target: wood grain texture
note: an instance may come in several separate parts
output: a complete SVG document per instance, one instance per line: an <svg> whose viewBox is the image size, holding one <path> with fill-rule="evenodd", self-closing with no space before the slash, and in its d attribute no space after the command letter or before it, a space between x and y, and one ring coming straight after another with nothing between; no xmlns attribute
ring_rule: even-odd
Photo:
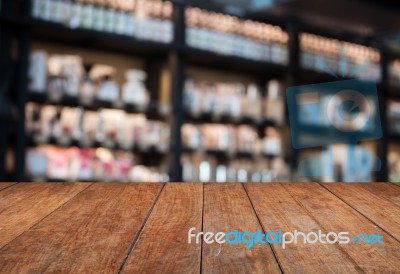
<svg viewBox="0 0 400 274"><path fill-rule="evenodd" d="M348 231L351 237L359 235L363 233L368 235L378 233L382 235L384 244L367 244L364 242L360 244L352 242L348 244L340 246L356 264L358 268L365 272L371 273L374 272L398 273L400 268L400 243L356 211L320 185L316 184L299 184L293 183L283 185L297 202L323 227L325 231L332 231L337 232L344 231ZM348 185L342 184L343 188L348 188ZM375 202L371 199L371 203Z"/></svg>
<svg viewBox="0 0 400 274"><path fill-rule="evenodd" d="M280 229L284 232L293 232L295 230L307 233L312 231L325 230L290 194L281 184L275 183L269 184L244 184L247 191L259 218L266 232L271 231L277 231ZM284 273L358 273L359 269L353 260L337 245L311 244L304 244L300 237L298 243L287 245L283 250L282 245L278 244L272 245L278 260L282 268Z"/></svg>
<svg viewBox="0 0 400 274"><path fill-rule="evenodd" d="M324 186L351 206L364 215L387 232L400 241L400 188L391 184L381 183L372 183L364 184L366 183L357 184L353 183L345 186L336 183L334 184L324 184Z"/></svg>
<svg viewBox="0 0 400 274"><path fill-rule="evenodd" d="M0 182L0 192L3 188L4 189L11 186L15 184L16 183L6 183Z"/></svg>
<svg viewBox="0 0 400 274"><path fill-rule="evenodd" d="M0 191L0 250L0 273L116 273L120 270L125 273L274 273L281 270L288 273L400 273L400 254L399 229L400 187L394 184L318 184L314 183L268 184L223 184L169 183L163 188L163 184L101 184L24 183L9 185ZM284 250L280 244L256 246L246 250L244 245L214 245L188 243L188 230L195 226L195 231L226 232L234 230L245 231L256 231L262 227L265 232L274 231L328 232L348 231L351 236L376 233L383 235L384 244L348 243L350 244L304 244L301 240L296 244L287 245Z"/></svg>
<svg viewBox="0 0 400 274"><path fill-rule="evenodd" d="M203 185L199 183L168 183L164 188L141 234L122 271L124 273L199 273L201 262L201 244L188 244L188 231L191 227L195 227L197 232L201 230L202 218L203 190Z"/></svg>
<svg viewBox="0 0 400 274"><path fill-rule="evenodd" d="M237 230L241 232L247 231L252 233L259 230L263 233L262 228L254 212L246 193L241 184L204 184L204 191L203 232L228 232ZM202 273L281 273L270 246L267 244L258 244L248 249L242 244L237 244L231 245L227 243L223 244L214 243L212 244L203 244L202 269Z"/></svg>
<svg viewBox="0 0 400 274"><path fill-rule="evenodd" d="M90 184L44 183L38 184L26 183L22 183L11 186L0 191L0 248L8 243L29 228L44 218L73 197L86 188Z"/></svg>
<svg viewBox="0 0 400 274"><path fill-rule="evenodd" d="M390 183L398 187L400 187L400 183Z"/></svg>
<svg viewBox="0 0 400 274"><path fill-rule="evenodd" d="M92 185L78 195L41 222L27 231L0 250L0 269L2 273L116 273L126 255L129 246L145 219L162 186L161 184L126 184L98 183Z"/></svg>

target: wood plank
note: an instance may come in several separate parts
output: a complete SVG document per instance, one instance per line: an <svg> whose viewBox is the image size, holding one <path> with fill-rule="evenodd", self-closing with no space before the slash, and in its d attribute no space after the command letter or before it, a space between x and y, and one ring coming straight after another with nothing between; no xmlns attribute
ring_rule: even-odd
<svg viewBox="0 0 400 274"><path fill-rule="evenodd" d="M324 184L324 186L352 207L364 215L399 241L400 241L400 188L388 183L369 183L367 184L363 183L359 184L353 183L351 184Z"/></svg>
<svg viewBox="0 0 400 274"><path fill-rule="evenodd" d="M374 224L320 185L316 184L284 184L285 187L298 203L307 210L312 217L323 227L325 231L332 231L337 232L344 231L348 231L351 237L359 235L363 233L369 235L378 233L383 236L383 240L384 244L367 244L364 242L359 244L352 241L348 244L340 246L356 263L359 268L366 272L377 272L381 273L383 270L388 273L394 273L399 271L400 267L400 243L395 239ZM344 184L341 186L346 189L347 185Z"/></svg>
<svg viewBox="0 0 400 274"><path fill-rule="evenodd" d="M356 191L360 191L367 195L364 199L376 199L376 197L389 201L400 207L400 188L394 184L390 183L353 183L344 185L339 183L323 183L322 186L327 188L336 195L336 193L343 193L340 188L352 190ZM339 197L342 198L344 197Z"/></svg>
<svg viewBox="0 0 400 274"><path fill-rule="evenodd" d="M307 233L312 231L325 230L290 194L286 190L280 183L260 184L252 184L248 183L244 184L258 216L266 232L282 230L284 232L293 232L295 230ZM355 263L338 245L312 244L306 244L300 239L297 244L287 245L284 250L280 244L274 244L272 247L282 268L283 272L292 273L358 273L359 269Z"/></svg>
<svg viewBox="0 0 400 274"><path fill-rule="evenodd" d="M191 227L195 227L197 231L201 230L202 222L203 185L198 183L168 183L165 187L152 212L137 242L127 260L122 272L127 273L199 273L201 261L201 245L192 244L188 244L188 231Z"/></svg>
<svg viewBox="0 0 400 274"><path fill-rule="evenodd" d="M0 250L0 268L5 273L40 273L44 272L57 273L117 273L121 263L127 254L129 245L139 230L145 219L163 184L126 184L98 183L93 184L37 225L27 231Z"/></svg>
<svg viewBox="0 0 400 274"><path fill-rule="evenodd" d="M398 187L400 187L400 183L390 183Z"/></svg>
<svg viewBox="0 0 400 274"><path fill-rule="evenodd" d="M87 187L90 184L44 183L22 183L3 189L0 193L0 248L34 225Z"/></svg>
<svg viewBox="0 0 400 274"><path fill-rule="evenodd" d="M241 184L204 184L204 191L203 232L228 232L238 230L241 232L247 231L252 233L259 230L263 233L262 228L254 212L246 193ZM231 245L227 243L221 245L215 242L211 244L203 244L202 269L202 273L281 273L270 246L267 244L262 245L260 244L255 245L247 250L244 244L237 244Z"/></svg>
<svg viewBox="0 0 400 274"><path fill-rule="evenodd" d="M394 184L388 183L367 183L369 184L364 184L366 189L373 192L374 193L383 198L387 199L393 203L399 206L400 206L400 188ZM387 191L388 188L391 191Z"/></svg>
<svg viewBox="0 0 400 274"><path fill-rule="evenodd" d="M4 189L17 183L6 183L0 182L0 190Z"/></svg>

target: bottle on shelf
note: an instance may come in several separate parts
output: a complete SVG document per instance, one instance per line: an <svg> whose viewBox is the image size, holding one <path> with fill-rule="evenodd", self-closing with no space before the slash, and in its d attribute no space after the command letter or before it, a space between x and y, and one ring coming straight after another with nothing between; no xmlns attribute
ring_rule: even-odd
<svg viewBox="0 0 400 274"><path fill-rule="evenodd" d="M186 182L197 181L208 182L212 181L219 182L257 182L290 181L290 170L288 166L282 158L270 159L259 159L255 161L242 159L233 159L225 161L212 156L206 156L200 153L193 154L183 154L181 161L183 169L183 180Z"/></svg>
<svg viewBox="0 0 400 274"><path fill-rule="evenodd" d="M47 71L48 55L46 51L42 50L36 50L31 53L30 58L30 63L28 75L29 80L29 84L28 89L33 92L38 93L45 93L47 88Z"/></svg>
<svg viewBox="0 0 400 274"><path fill-rule="evenodd" d="M97 95L95 89L95 84L93 80L90 76L90 72L93 66L93 64L85 64L84 67L85 72L82 78L80 87L79 98L80 103L84 105L93 105L95 101L95 99Z"/></svg>
<svg viewBox="0 0 400 274"><path fill-rule="evenodd" d="M144 83L146 79L146 74L144 71L131 69L132 70L127 70L125 75L127 80L127 82L123 85L122 90L122 100L124 104L131 104L136 106L143 111L147 107L149 103L149 95Z"/></svg>
<svg viewBox="0 0 400 274"><path fill-rule="evenodd" d="M215 52L219 54L231 55L243 58L260 61L265 61L278 64L287 64L288 60L288 35L279 27L247 20L243 20L236 17L213 12L210 12L196 8L191 7L186 9L186 44L191 47Z"/></svg>
<svg viewBox="0 0 400 274"><path fill-rule="evenodd" d="M119 89L118 85L115 81L111 75L107 75L103 76L101 80L100 80L98 92L98 100L104 102L111 103L118 106L119 98Z"/></svg>
<svg viewBox="0 0 400 274"><path fill-rule="evenodd" d="M172 2L158 0L136 1L102 1L82 0L78 1L62 0L33 0L32 9L32 16L43 20L62 24L73 29L80 28L134 37L145 40L150 40L165 43L170 43L173 38L172 9Z"/></svg>

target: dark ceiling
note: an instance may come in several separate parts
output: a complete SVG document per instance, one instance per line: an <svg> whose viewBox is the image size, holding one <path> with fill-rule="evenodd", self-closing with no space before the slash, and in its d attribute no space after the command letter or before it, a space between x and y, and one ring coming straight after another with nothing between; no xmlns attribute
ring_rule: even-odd
<svg viewBox="0 0 400 274"><path fill-rule="evenodd" d="M263 11L264 13L273 15L299 19L303 22L329 29L336 28L344 31L368 36L385 33L393 31L400 31L400 6L391 4L391 2L379 1L345 0L293 0L273 6Z"/></svg>

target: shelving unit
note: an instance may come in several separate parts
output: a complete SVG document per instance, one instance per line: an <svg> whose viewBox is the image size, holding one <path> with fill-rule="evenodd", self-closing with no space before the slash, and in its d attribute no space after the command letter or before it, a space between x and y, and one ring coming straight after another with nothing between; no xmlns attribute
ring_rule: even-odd
<svg viewBox="0 0 400 274"><path fill-rule="evenodd" d="M169 51L173 49L174 45L169 43L160 43L144 40L139 40L133 37L123 35L97 31L88 29L79 28L73 29L62 24L29 17L28 23L31 27L33 37L38 39L45 40L92 49L94 48L130 54L135 56L152 55L166 55Z"/></svg>
<svg viewBox="0 0 400 274"><path fill-rule="evenodd" d="M92 111L96 111L103 108L122 110L127 113L136 114L141 113L145 114L147 118L159 120L166 119L169 113L163 113L160 109L160 105L156 102L151 102L147 106L143 108L137 105L131 104L126 104L120 107L116 107L110 102L97 100L92 104L87 105L80 103L77 97L68 96L64 96L60 101L53 101L49 100L44 92L42 93L28 92L27 102L31 102L41 104L60 106L73 107L80 107L85 110Z"/></svg>
<svg viewBox="0 0 400 274"><path fill-rule="evenodd" d="M181 157L185 153L192 153L193 151L184 147L182 143L181 129L184 122L203 123L218 123L238 125L245 124L261 129L270 126L277 127L276 123L267 119L256 121L249 118L235 119L223 116L216 119L211 115L205 114L193 116L184 109L183 102L184 83L188 66L196 66L249 75L258 79L263 87L267 80L278 76L288 86L338 80L328 74L300 68L300 57L299 34L305 31L324 35L345 41L356 42L365 41L369 46L370 37L357 37L353 39L347 34L328 33L299 24L286 24L283 28L289 34L288 49L290 62L286 65L282 65L222 54L190 47L186 44L185 5L180 2L174 3L173 21L174 25L174 40L170 43L163 43L141 40L133 37L79 28L73 29L62 24L34 18L30 15L30 1L24 1L18 9L8 5L4 2L0 13L1 41L1 72L9 67L12 46L11 35L19 42L18 54L14 72L12 89L16 91L12 98L13 105L18 109L18 115L14 117L16 125L15 132L6 135L17 137L13 143L10 138L1 141L0 155L3 159L7 149L12 144L15 152L15 162L12 180L23 181L27 179L24 175L25 157L25 147L36 145L31 138L27 138L25 132L25 103L30 102L77 107L82 107L86 110L97 110L101 108L115 108L108 104L98 102L89 106L82 106L76 98L64 98L58 102L50 102L45 95L28 92L27 71L31 40L49 41L65 45L120 53L144 59L146 70L149 76L146 84L151 93L151 103L144 111L132 105L121 107L128 113L144 113L149 118L169 121L171 126L171 140L170 149L163 154L168 154L170 161L169 173L171 181L182 181ZM387 140L398 140L398 135L389 134L385 106L387 105L388 91L393 91L389 86L387 72L388 61L384 47L380 45L372 45L381 49L381 81L378 85L383 133L384 137L376 142L378 155L382 161L382 171L377 174L377 181L386 181L388 177L387 170ZM160 68L165 63L171 74L170 96L171 112L166 115L159 113L158 97ZM230 154L220 151L205 150L206 154L218 157L239 158L253 158L257 156L246 152ZM290 148L283 157L290 165L293 172L296 168L298 163L298 151ZM160 154L153 147L148 151L141 151L135 147L132 152L149 154L155 157ZM0 163L0 180L4 180L6 175L4 159ZM4 82L6 73L0 73L0 83ZM269 155L260 155L261 157L272 158L277 156ZM80 147L80 143L74 142L70 145ZM56 140L50 140L49 144L57 144ZM97 148L101 144L95 144L92 148ZM286 127L289 119L286 117Z"/></svg>
<svg viewBox="0 0 400 274"><path fill-rule="evenodd" d="M213 123L226 124L239 125L243 124L250 125L263 128L269 126L277 127L278 126L275 121L266 119L256 120L250 117L241 117L237 118L237 119L227 115L223 115L218 117L211 115L213 114L205 113L198 115L194 115L187 111L185 111L185 121L193 123Z"/></svg>

